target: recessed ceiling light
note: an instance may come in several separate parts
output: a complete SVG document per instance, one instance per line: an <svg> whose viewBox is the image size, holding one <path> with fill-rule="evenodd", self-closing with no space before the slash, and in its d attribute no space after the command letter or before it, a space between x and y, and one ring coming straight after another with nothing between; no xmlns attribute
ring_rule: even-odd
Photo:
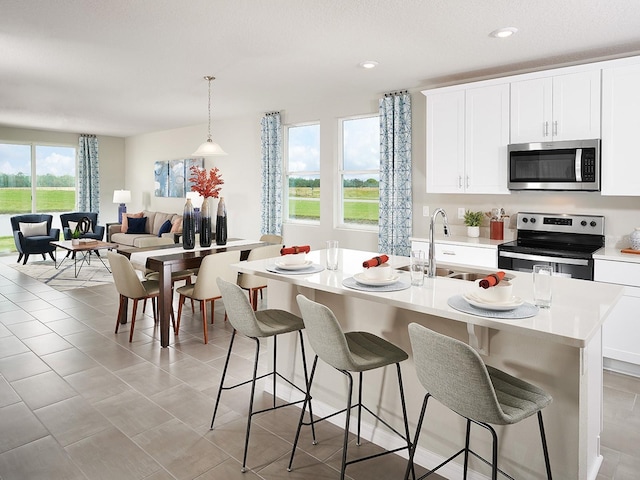
<svg viewBox="0 0 640 480"><path fill-rule="evenodd" d="M495 30L489 34L489 36L497 38L506 38L511 36L516 33L518 29L514 27L504 27L506 28L502 28Z"/></svg>
<svg viewBox="0 0 640 480"><path fill-rule="evenodd" d="M359 65L361 68L370 69L375 68L378 64L378 62L374 61L364 61L359 64Z"/></svg>

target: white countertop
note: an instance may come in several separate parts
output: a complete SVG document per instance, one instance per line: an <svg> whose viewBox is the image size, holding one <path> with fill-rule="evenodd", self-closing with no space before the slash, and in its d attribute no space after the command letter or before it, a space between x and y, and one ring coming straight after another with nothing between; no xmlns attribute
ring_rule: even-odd
<svg viewBox="0 0 640 480"><path fill-rule="evenodd" d="M610 247L606 246L593 254L594 259L634 263L640 263L640 254L622 253L620 248L616 247Z"/></svg>
<svg viewBox="0 0 640 480"><path fill-rule="evenodd" d="M398 292L372 293L350 289L341 285L344 279L362 271L362 262L379 254L374 252L340 249L339 270L335 271L324 270L320 273L300 275L285 275L266 271L267 266L273 265L275 259L260 260L235 264L238 271L340 295L348 295L405 309L480 326L521 334L576 347L584 347L598 330L624 290L620 286L567 278L553 277L553 303L550 309L540 311L536 316L524 319L512 320L483 317L460 312L448 306L447 300L452 296L464 293L474 287L474 282L441 277L425 278L425 286L409 288ZM532 273L506 271L513 278L513 294L532 304ZM325 250L311 252L307 258L317 264L325 266ZM397 268L409 264L408 257L392 256L389 261L391 266ZM478 268L454 266L455 271L478 271ZM439 268L447 265L438 263ZM402 273L408 277L408 272Z"/></svg>

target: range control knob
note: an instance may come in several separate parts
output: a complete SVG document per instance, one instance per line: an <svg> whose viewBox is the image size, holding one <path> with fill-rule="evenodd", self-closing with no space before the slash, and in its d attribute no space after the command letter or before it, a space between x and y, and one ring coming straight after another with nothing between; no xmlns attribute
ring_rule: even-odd
<svg viewBox="0 0 640 480"><path fill-rule="evenodd" d="M596 227L596 225L597 225L595 221L592 220L590 223L591 228L592 227Z"/></svg>
<svg viewBox="0 0 640 480"><path fill-rule="evenodd" d="M522 219L523 223L528 223L528 219L525 217L523 218Z"/></svg>
<svg viewBox="0 0 640 480"><path fill-rule="evenodd" d="M536 219L533 217L531 217L530 222L532 223L536 223Z"/></svg>
<svg viewBox="0 0 640 480"><path fill-rule="evenodd" d="M583 226L583 227L587 226L587 224L586 220L582 220L581 222L581 226Z"/></svg>

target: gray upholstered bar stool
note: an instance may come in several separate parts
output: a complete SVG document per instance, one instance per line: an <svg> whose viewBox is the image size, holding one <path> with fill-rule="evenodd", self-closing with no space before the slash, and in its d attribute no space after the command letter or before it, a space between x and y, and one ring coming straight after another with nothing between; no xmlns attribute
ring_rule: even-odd
<svg viewBox="0 0 640 480"><path fill-rule="evenodd" d="M314 420L312 414L309 423L304 422L305 409L307 402L303 406L294 442L288 470L291 471L293 461L302 425L311 425L344 412L346 417L343 445L341 471L341 479L344 479L346 467L350 464L411 448L410 436L405 403L400 363L408 358L407 353L391 343L377 336L367 332L343 332L334 314L328 307L310 300L299 294L297 300L303 319L309 342L316 353L309 382L310 393L317 364L319 358L345 375L348 380L347 407L326 417ZM362 402L363 372L372 370L394 364L396 366L405 433L400 433L368 408ZM360 445L360 429L362 409L368 412L406 442L405 446L380 453L347 461L347 448L349 433L350 413L353 408L357 408L357 445ZM350 372L357 372L359 377L358 402L352 406L353 379Z"/></svg>
<svg viewBox="0 0 640 480"><path fill-rule="evenodd" d="M304 402L309 398L307 386L309 382L302 331L305 326L301 318L289 312L275 309L269 309L254 311L246 296L238 285L218 277L217 281L227 313L229 321L234 328L231 338L217 396L210 429L213 429L215 419L221 396L223 390L228 390L251 383L251 388L242 467L242 472L246 471L247 454L252 417L257 414ZM276 371L277 344L277 335L283 334L297 331L299 335L305 383L305 390L300 388ZM237 332L255 341L256 348L252 379L230 386L224 386L225 379L235 337ZM273 406L254 412L253 407L256 380L268 377L272 376L273 400ZM260 338L273 337L273 370L258 377L257 372L260 347ZM304 394L304 399L279 405L276 405L276 384L277 376L296 389ZM315 429L312 433L315 443Z"/></svg>
<svg viewBox="0 0 640 480"><path fill-rule="evenodd" d="M425 415L428 399L432 397L454 412L467 419L465 447L422 477L426 477L464 452L464 475L466 479L469 453L489 463L469 448L471 422L490 430L492 437L492 479L496 480L498 472L512 479L497 466L498 438L494 428L489 424L500 425L514 424L537 413L548 480L552 478L541 410L552 402L552 397L542 389L485 364L476 351L468 345L456 339L435 332L415 323L411 323L408 327L418 379L427 392L424 399L405 476L407 480L411 468L423 420Z"/></svg>

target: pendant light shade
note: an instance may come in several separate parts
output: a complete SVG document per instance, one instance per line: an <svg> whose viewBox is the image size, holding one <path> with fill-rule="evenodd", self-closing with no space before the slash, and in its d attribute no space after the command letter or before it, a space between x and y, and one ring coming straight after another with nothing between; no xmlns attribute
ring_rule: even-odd
<svg viewBox="0 0 640 480"><path fill-rule="evenodd" d="M204 79L208 81L208 129L208 137L206 141L200 145L196 151L191 156L213 156L228 155L217 143L213 142L211 135L211 81L216 78L212 76L205 76Z"/></svg>

